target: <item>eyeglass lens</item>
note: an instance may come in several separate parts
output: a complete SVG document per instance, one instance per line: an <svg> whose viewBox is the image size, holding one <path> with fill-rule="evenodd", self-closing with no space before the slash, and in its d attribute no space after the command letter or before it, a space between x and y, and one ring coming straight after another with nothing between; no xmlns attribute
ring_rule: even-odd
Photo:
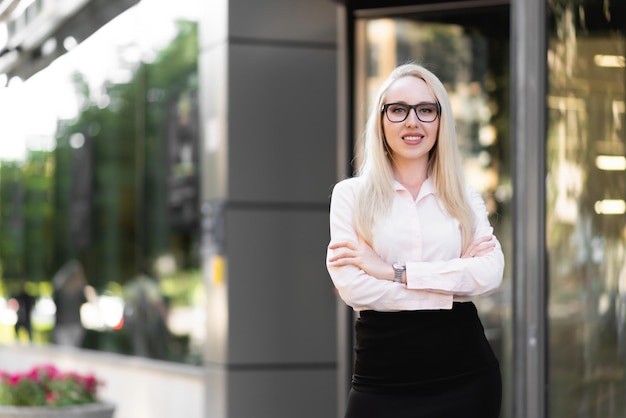
<svg viewBox="0 0 626 418"><path fill-rule="evenodd" d="M433 103L424 103L413 105L409 105L401 103L393 103L385 105L385 113L390 122L402 122L406 120L411 109L415 110L418 119L423 122L432 122L437 118L438 114L437 104Z"/></svg>

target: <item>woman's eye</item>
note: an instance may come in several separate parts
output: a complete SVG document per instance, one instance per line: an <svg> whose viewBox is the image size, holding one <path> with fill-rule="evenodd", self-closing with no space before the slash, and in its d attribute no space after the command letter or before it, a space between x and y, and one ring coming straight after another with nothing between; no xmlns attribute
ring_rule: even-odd
<svg viewBox="0 0 626 418"><path fill-rule="evenodd" d="M420 113L428 114L431 113L435 111L433 107L431 106L424 106L419 109Z"/></svg>
<svg viewBox="0 0 626 418"><path fill-rule="evenodd" d="M390 110L391 110L392 113L398 114L402 114L406 113L406 109L404 107L400 106L392 106Z"/></svg>

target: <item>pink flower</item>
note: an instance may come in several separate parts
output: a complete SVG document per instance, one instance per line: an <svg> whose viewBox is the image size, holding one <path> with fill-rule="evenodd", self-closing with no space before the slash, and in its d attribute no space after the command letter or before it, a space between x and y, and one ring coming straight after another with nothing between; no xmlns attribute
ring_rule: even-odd
<svg viewBox="0 0 626 418"><path fill-rule="evenodd" d="M92 374L86 376L84 380L85 382L86 387L89 392L95 393L96 391L97 385L97 381L94 375Z"/></svg>
<svg viewBox="0 0 626 418"><path fill-rule="evenodd" d="M50 364L44 364L46 365L37 366L32 370L37 370L42 372L49 376L49 377L53 379L60 374L60 372L54 365Z"/></svg>
<svg viewBox="0 0 626 418"><path fill-rule="evenodd" d="M0 392L0 402L11 406L15 399L19 399L23 402L23 399L32 400L28 405L33 406L39 405L43 402L52 406L96 402L96 390L101 384L93 374L82 375L75 372L66 372L62 373L52 365L47 364L34 367L23 373L9 373L0 371L0 385L5 386ZM18 405L25 406L22 402Z"/></svg>
<svg viewBox="0 0 626 418"><path fill-rule="evenodd" d="M13 386L17 385L23 377L24 376L18 373L10 376L9 380L9 384Z"/></svg>

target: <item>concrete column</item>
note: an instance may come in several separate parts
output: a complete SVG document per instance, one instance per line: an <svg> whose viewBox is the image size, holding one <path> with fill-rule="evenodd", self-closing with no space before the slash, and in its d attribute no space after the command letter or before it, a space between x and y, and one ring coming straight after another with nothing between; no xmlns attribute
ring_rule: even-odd
<svg viewBox="0 0 626 418"><path fill-rule="evenodd" d="M201 27L200 73L203 150L204 269L207 286L208 342L205 356L207 417L224 418L314 418L335 416L336 411L336 298L324 264L328 233L328 210L330 190L336 179L336 80L337 66L335 5L331 1L299 0L211 0L206 2Z"/></svg>

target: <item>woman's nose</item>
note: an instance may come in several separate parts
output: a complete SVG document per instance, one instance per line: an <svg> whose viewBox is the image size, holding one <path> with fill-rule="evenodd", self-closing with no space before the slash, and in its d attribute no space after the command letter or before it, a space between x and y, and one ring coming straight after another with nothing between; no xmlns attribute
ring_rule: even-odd
<svg viewBox="0 0 626 418"><path fill-rule="evenodd" d="M420 121L418 117L417 116L417 109L410 109L407 117L405 121L408 126L416 126L418 125Z"/></svg>

